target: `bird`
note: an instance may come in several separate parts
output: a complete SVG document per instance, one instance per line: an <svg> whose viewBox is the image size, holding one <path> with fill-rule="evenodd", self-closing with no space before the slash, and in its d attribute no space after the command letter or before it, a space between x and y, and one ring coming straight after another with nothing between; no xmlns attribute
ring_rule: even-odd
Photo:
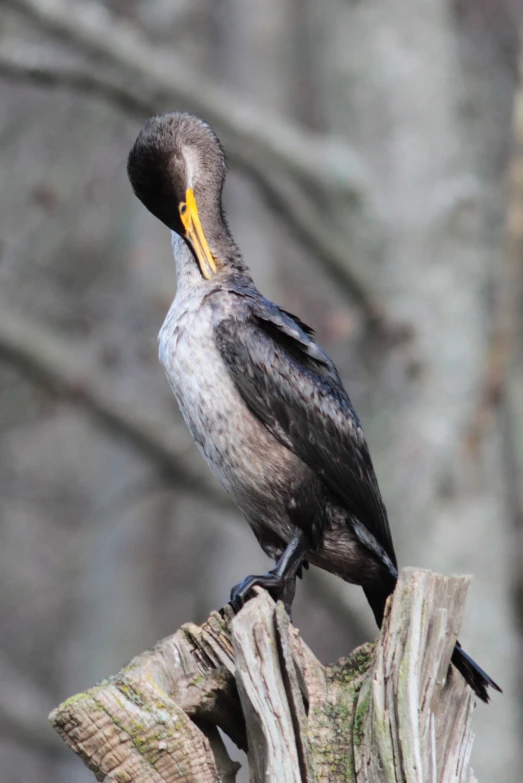
<svg viewBox="0 0 523 783"><path fill-rule="evenodd" d="M159 333L159 357L185 422L209 467L244 515L263 551L276 563L265 575L249 575L231 590L231 603L236 610L247 600L255 584L267 589L290 610L298 577L309 563L362 587L379 628L382 624L387 600L398 581L398 567L387 515L363 429L333 361L317 342L313 330L299 318L264 297L257 288L227 223L221 198L227 170L225 151L211 125L188 113L172 112L150 118L139 134L128 156L127 173L135 194L145 207L171 230L177 282L176 294ZM451 660L482 702L489 702L488 688L501 689L464 651L457 641Z"/></svg>

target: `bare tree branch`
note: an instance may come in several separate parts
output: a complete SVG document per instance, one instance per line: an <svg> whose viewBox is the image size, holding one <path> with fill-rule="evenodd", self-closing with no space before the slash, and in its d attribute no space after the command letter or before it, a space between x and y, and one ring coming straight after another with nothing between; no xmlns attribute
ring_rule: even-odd
<svg viewBox="0 0 523 783"><path fill-rule="evenodd" d="M340 233L329 226L319 213L316 207L302 189L285 177L277 174L252 152L249 142L239 137L231 145L229 156L238 167L246 170L265 196L267 205L280 216L284 216L299 242L306 245L319 259L336 284L341 286L361 310L367 325L371 330L394 338L401 326L388 323L383 306L374 295L369 281L358 264L348 258L349 250ZM123 111L142 118L156 113L161 110L157 94L144 87L138 91L124 79L107 69L101 69L97 64L88 70L82 66L63 63L23 45L1 43L0 48L0 76L19 81L28 81L43 87L66 87L102 98Z"/></svg>
<svg viewBox="0 0 523 783"><path fill-rule="evenodd" d="M142 90L142 80L147 81L156 94L158 104L178 104L190 111L205 116L219 131L229 149L234 150L236 141L242 142L240 154L247 169L253 164L246 157L254 154L275 167L282 167L315 189L320 188L358 198L365 197L367 187L363 164L353 150L337 139L314 136L266 110L262 113L238 99L217 85L210 85L208 78L197 77L170 53L149 42L137 28L113 15L105 8L88 0L73 5L64 0L6 0L9 5L27 15L51 31L80 46L88 53L105 59L131 78L138 90Z"/></svg>
<svg viewBox="0 0 523 783"><path fill-rule="evenodd" d="M176 443L172 432L161 418L146 405L130 405L115 396L102 381L96 368L79 358L82 353L80 346L74 346L42 326L14 312L3 302L0 311L0 356L32 378L40 385L76 404L90 415L106 429L122 437L152 461L176 485L188 490L204 491L218 507L230 508L231 504L224 494L210 478L206 470L200 470L187 460L185 452L192 444L187 434L184 444Z"/></svg>
<svg viewBox="0 0 523 783"><path fill-rule="evenodd" d="M103 99L120 110L140 118L150 116L158 112L158 105L152 100L143 96L143 91L138 92L130 86L114 72L97 64L87 69L85 64L74 64L69 61L63 62L43 50L35 51L34 47L12 40L0 42L0 77L18 82L29 82L41 87L59 87L68 88Z"/></svg>
<svg viewBox="0 0 523 783"><path fill-rule="evenodd" d="M340 233L331 228L308 197L290 180L275 176L267 170L263 181L252 171L251 176L256 182L267 199L269 206L286 219L287 225L291 227L299 241L315 254L333 281L345 291L359 307L365 319L367 327L378 335L393 341L407 334L404 325L390 322L383 305L374 294L370 282L364 272L349 257L349 248Z"/></svg>
<svg viewBox="0 0 523 783"><path fill-rule="evenodd" d="M135 449L149 459L174 486L201 496L213 502L213 507L235 512L234 504L213 481L204 463L191 457L192 445L188 434L175 437L171 429L166 426L165 418L144 401L131 403L119 399L105 382L99 366L78 358L82 353L81 349L71 341L56 334L46 326L14 311L3 300L0 304L0 358L8 362L37 384L78 406L103 428L123 438ZM342 625L347 623L359 638L367 638L374 633L370 612L363 611L352 590L347 590L342 583L334 584L331 577L319 570L313 569L307 575L307 588L314 592L334 614ZM230 517L240 520L240 516L236 513Z"/></svg>

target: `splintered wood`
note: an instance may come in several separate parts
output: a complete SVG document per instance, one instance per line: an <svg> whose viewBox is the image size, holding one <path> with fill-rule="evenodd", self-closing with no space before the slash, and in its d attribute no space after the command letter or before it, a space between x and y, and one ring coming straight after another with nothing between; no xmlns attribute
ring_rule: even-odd
<svg viewBox="0 0 523 783"><path fill-rule="evenodd" d="M281 603L276 605L265 591L260 591L236 617L228 607L212 614L201 627L188 624L133 661L113 677L61 704L49 718L62 739L82 758L99 780L121 783L233 783L240 765L229 757L222 738L222 732L247 754L252 783L397 783L475 783L469 762L473 738L470 726L475 698L461 676L448 665L462 620L469 578L445 577L425 571L404 568L376 644L362 646L334 665L323 667L290 623Z"/></svg>

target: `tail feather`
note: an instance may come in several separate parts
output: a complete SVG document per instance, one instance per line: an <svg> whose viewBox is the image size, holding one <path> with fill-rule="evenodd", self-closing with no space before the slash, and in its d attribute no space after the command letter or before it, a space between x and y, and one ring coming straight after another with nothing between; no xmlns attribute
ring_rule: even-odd
<svg viewBox="0 0 523 783"><path fill-rule="evenodd" d="M455 667L462 675L468 684L479 698L485 703L489 702L488 686L489 686L501 693L501 689L485 671L481 669L477 663L464 651L459 642L456 643L451 660Z"/></svg>
<svg viewBox="0 0 523 783"><path fill-rule="evenodd" d="M477 663L464 651L459 642L456 642L451 661L467 682L479 699L486 703L489 702L488 686L502 693L501 689L489 675L481 669ZM391 575L390 579L363 585L363 589L374 614L378 627L381 629L387 597L393 593L396 581Z"/></svg>
<svg viewBox="0 0 523 783"><path fill-rule="evenodd" d="M362 586L366 597L374 614L377 626L381 628L383 620L385 607L387 599L394 591L397 579L391 576L389 579L384 579L379 582L368 582Z"/></svg>

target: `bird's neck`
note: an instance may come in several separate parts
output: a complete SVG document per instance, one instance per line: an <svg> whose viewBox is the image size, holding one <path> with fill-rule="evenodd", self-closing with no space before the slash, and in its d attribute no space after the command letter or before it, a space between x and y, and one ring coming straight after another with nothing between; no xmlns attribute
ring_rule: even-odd
<svg viewBox="0 0 523 783"><path fill-rule="evenodd" d="M206 280L202 275L198 264L193 254L184 239L172 231L172 242L173 252L176 264L177 291L181 293L187 290L194 290L201 286L207 286L213 280ZM222 279L227 277L229 273L240 274L251 281L250 272L244 263L238 248L231 238L230 246L223 250L216 258L218 269L218 273L216 277Z"/></svg>
<svg viewBox="0 0 523 783"><path fill-rule="evenodd" d="M176 265L177 291L182 292L188 289L193 289L204 282L200 269L191 251L184 240L176 233L172 231L172 243L173 253Z"/></svg>

